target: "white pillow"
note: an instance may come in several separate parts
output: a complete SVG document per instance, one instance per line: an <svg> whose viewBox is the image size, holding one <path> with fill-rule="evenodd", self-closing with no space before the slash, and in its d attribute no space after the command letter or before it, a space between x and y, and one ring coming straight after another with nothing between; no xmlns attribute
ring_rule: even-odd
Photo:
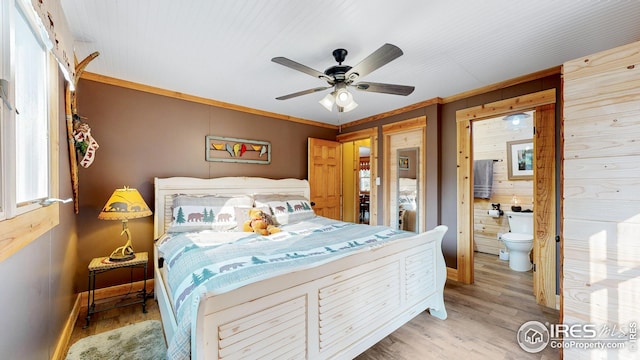
<svg viewBox="0 0 640 360"><path fill-rule="evenodd" d="M174 197L172 210L173 220L167 232L180 232L205 230L226 231L235 228L237 224L234 207L237 206L253 206L253 199L250 195L230 196L207 196L177 195Z"/></svg>

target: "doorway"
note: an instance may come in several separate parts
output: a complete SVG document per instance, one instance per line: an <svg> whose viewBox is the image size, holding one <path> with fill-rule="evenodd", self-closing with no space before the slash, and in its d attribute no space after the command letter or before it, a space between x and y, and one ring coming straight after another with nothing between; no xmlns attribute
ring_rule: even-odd
<svg viewBox="0 0 640 360"><path fill-rule="evenodd" d="M359 140L355 142L357 160L356 189L358 196L358 203L356 207L358 211L355 222L361 224L370 224L370 208L371 184L371 147L369 138L364 140Z"/></svg>
<svg viewBox="0 0 640 360"><path fill-rule="evenodd" d="M533 121L534 131L532 135L534 150L534 175L533 206L536 210L534 214L534 244L533 251L534 273L534 291L537 303L554 308L556 307L556 215L557 211L556 200L556 177L555 109L556 96L555 88L535 93L460 110L456 112L457 130L458 165L457 188L457 228L458 232L457 247L457 268L454 274L458 281L469 284L473 282L473 172L472 135L474 122L489 118L503 116L523 111L536 110Z"/></svg>
<svg viewBox="0 0 640 360"><path fill-rule="evenodd" d="M419 232L426 231L426 180L426 158L424 149L426 148L426 128L427 124L425 115L415 118L389 124L383 125L383 144L384 148L383 173L384 193L383 197L384 211L384 225L404 230Z"/></svg>
<svg viewBox="0 0 640 360"><path fill-rule="evenodd" d="M507 116L494 117L473 122L471 134L474 182L472 219L473 225L473 250L475 255L486 254L485 258L507 274L515 272L510 266L510 260L514 261L513 266L525 272L517 276L528 278L532 283L532 271L523 270L529 265L530 260L516 262L519 256L509 258L510 254L502 235L512 231L509 220L514 217L533 221L533 188L533 121L536 111L525 111ZM474 271L474 278L483 272ZM533 237L532 227L530 232Z"/></svg>
<svg viewBox="0 0 640 360"><path fill-rule="evenodd" d="M350 222L377 225L377 210L378 186L376 186L378 153L377 145L378 139L378 127L371 128L338 135L337 140L342 145L342 166L343 170L342 183L342 221Z"/></svg>

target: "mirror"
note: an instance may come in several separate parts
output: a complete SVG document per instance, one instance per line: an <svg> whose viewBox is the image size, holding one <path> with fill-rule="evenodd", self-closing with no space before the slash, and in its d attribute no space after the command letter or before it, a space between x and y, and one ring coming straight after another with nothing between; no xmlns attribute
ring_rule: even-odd
<svg viewBox="0 0 640 360"><path fill-rule="evenodd" d="M419 181L418 177L420 172L419 165L419 148L406 148L397 150L397 188L396 192L397 200L396 202L397 206L396 212L398 215L397 229L414 232L418 232L419 226L419 209L418 203L419 195Z"/></svg>

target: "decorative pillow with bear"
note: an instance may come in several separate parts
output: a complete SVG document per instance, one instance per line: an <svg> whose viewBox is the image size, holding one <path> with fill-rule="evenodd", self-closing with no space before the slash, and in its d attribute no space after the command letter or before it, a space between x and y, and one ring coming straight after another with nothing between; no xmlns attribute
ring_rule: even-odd
<svg viewBox="0 0 640 360"><path fill-rule="evenodd" d="M239 206L251 207L253 204L253 198L247 195L233 196L228 197L222 196L207 196L175 195L173 202L172 212L173 220L167 232L181 232L207 230L222 231L226 231L231 230L237 227L238 223L236 219L234 207Z"/></svg>
<svg viewBox="0 0 640 360"><path fill-rule="evenodd" d="M255 194L254 197L256 207L262 207L266 206L270 208L272 214L279 225L284 225L312 218L316 216L312 208L309 200L303 196L299 195L277 194Z"/></svg>

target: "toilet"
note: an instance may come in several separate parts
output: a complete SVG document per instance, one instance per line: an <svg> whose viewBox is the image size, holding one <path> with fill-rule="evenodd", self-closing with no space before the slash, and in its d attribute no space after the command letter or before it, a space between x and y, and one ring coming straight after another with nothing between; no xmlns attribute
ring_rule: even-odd
<svg viewBox="0 0 640 360"><path fill-rule="evenodd" d="M530 259L530 253L533 247L533 212L515 212L505 211L504 213L508 220L510 232L502 234L502 239L509 252L509 267L515 271L529 271L532 267Z"/></svg>

